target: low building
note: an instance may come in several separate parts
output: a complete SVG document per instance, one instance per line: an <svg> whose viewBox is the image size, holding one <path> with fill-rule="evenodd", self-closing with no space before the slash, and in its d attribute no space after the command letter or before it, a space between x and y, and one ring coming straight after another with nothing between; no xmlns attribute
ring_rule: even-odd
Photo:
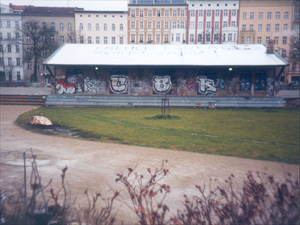
<svg viewBox="0 0 300 225"><path fill-rule="evenodd" d="M289 64L283 58L273 51L272 46L267 48L263 45L166 45L104 45L82 44L65 44L48 58L44 63L56 80L55 93L60 94L125 95L160 95L183 96L205 96L209 95L220 96L272 96L276 94L277 81L284 69Z"/></svg>

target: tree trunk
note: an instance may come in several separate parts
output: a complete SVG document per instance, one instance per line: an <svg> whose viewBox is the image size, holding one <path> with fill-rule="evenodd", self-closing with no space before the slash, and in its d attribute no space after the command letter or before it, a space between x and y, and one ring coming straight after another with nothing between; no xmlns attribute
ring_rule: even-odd
<svg viewBox="0 0 300 225"><path fill-rule="evenodd" d="M38 64L37 59L36 53L34 56L34 65L33 80L31 81L36 82L37 82L38 78L37 80L37 62Z"/></svg>

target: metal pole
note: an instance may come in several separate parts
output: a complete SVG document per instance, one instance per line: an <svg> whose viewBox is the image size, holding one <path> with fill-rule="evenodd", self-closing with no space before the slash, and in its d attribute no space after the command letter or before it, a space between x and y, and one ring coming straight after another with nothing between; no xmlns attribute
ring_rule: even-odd
<svg viewBox="0 0 300 225"><path fill-rule="evenodd" d="M44 193L43 189L40 191L42 192L42 196L44 201L44 204L46 213L48 213L48 209L47 204ZM34 162L34 168L38 177L39 181L39 185L41 186L41 179L38 172L37 166L35 160ZM32 148L30 148L32 155L32 156L34 155L33 152Z"/></svg>
<svg viewBox="0 0 300 225"><path fill-rule="evenodd" d="M24 166L24 196L25 212L25 221L27 225L27 186L26 171L26 152L23 152Z"/></svg>

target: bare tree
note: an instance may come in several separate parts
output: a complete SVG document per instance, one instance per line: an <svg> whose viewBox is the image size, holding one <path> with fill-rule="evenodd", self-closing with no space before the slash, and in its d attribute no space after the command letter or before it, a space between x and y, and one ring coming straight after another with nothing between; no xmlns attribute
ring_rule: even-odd
<svg viewBox="0 0 300 225"><path fill-rule="evenodd" d="M38 21L30 21L25 23L21 31L23 35L24 39L24 61L30 62L33 60L34 64L33 65L33 74L32 81L35 82L37 81L37 66L40 59L45 56L53 52L58 46L57 42L55 41L55 37L56 31L46 24L40 25Z"/></svg>

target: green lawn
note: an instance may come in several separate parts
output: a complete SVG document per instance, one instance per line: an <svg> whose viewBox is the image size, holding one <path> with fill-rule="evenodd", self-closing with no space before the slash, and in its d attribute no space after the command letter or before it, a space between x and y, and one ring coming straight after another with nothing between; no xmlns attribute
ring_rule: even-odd
<svg viewBox="0 0 300 225"><path fill-rule="evenodd" d="M94 140L99 141L121 143L132 145L147 146L221 155L226 155L299 164L299 108L287 109L218 109L214 110L183 108L171 108L171 119L160 119L156 116L160 114L160 108L149 108L145 107L137 108L73 108L43 107L21 115L17 121L21 125L31 117L29 116L42 113L51 120L54 124L63 126L73 130L80 130L88 137L93 137Z"/></svg>

